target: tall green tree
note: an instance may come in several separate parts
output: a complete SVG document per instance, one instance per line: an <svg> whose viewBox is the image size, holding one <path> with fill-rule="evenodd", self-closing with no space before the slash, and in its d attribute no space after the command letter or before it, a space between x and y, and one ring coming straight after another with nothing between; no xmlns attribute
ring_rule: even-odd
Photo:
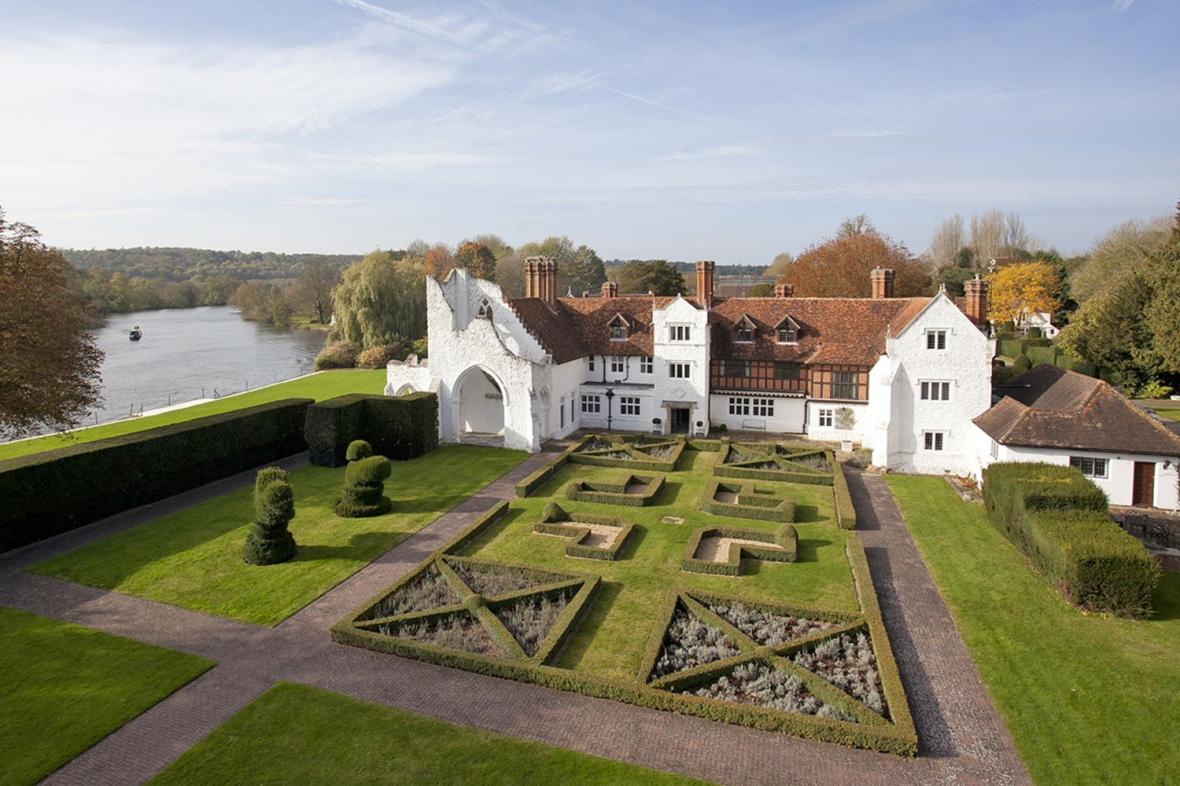
<svg viewBox="0 0 1180 786"><path fill-rule="evenodd" d="M687 290L684 278L674 265L665 260L632 260L610 270L610 275L612 280L619 284L619 294L646 294L650 292L656 295L664 296L683 295Z"/></svg>
<svg viewBox="0 0 1180 786"><path fill-rule="evenodd" d="M497 262L497 279L507 297L522 296L524 288L523 265L526 258L534 256L545 256L557 261L557 293L563 296L568 290L579 296L584 291L596 292L607 279L605 265L594 250L585 245L575 246L569 238L564 236L551 236L542 241L526 243Z"/></svg>
<svg viewBox="0 0 1180 786"><path fill-rule="evenodd" d="M86 299L69 286L72 270L59 251L47 247L34 227L19 223L8 223L0 208L0 434L16 437L47 428L62 430L75 426L100 399L100 368L103 355L86 329L92 311Z"/></svg>
<svg viewBox="0 0 1180 786"><path fill-rule="evenodd" d="M423 337L426 332L426 303L424 261L416 257L395 258L395 252L376 250L344 270L340 283L333 292L333 302L336 324L331 333L331 339L348 341L362 348L387 345L397 341L408 342Z"/></svg>

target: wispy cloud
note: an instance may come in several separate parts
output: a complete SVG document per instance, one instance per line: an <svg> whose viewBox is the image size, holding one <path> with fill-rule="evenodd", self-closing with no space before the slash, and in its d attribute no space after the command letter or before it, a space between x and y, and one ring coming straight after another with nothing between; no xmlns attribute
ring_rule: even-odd
<svg viewBox="0 0 1180 786"><path fill-rule="evenodd" d="M703 148L695 150L673 152L662 159L668 161L686 161L706 159L742 157L761 154L763 150L756 146L745 144L728 144Z"/></svg>
<svg viewBox="0 0 1180 786"><path fill-rule="evenodd" d="M1129 10L1132 5L1134 4L1135 0L1113 0L1111 7L1114 12L1120 14L1124 13Z"/></svg>
<svg viewBox="0 0 1180 786"><path fill-rule="evenodd" d="M608 82L600 72L590 67L576 72L559 72L536 79L512 97L516 100L524 101L539 97L593 90L598 90L658 109L701 121L712 122L712 118L660 101L643 96L631 91L619 89Z"/></svg>
<svg viewBox="0 0 1180 786"><path fill-rule="evenodd" d="M615 88L605 84L599 84L599 89L628 99L646 105L693 119L706 122L713 122L713 118L680 108L633 93Z"/></svg>
<svg viewBox="0 0 1180 786"><path fill-rule="evenodd" d="M479 52L478 48L472 44L472 33L480 30L469 27L461 34L453 33L432 22L398 12L361 0L332 0L338 4L356 9L379 21L418 35L471 52Z"/></svg>

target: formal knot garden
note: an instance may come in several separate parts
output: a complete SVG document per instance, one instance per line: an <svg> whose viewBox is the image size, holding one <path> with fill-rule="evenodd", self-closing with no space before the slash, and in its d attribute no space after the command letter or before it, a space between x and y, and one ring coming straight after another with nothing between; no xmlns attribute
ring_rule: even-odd
<svg viewBox="0 0 1180 786"><path fill-rule="evenodd" d="M916 754L916 734L859 538L843 472L829 451L770 444L621 438L617 435L592 435L578 440L551 463L519 482L516 500L499 502L403 577L333 627L333 637L341 642L472 671L710 719L905 755Z"/></svg>

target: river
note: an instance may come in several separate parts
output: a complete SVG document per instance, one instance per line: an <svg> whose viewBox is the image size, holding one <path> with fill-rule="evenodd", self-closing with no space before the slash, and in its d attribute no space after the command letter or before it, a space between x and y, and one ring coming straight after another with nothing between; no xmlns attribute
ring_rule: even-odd
<svg viewBox="0 0 1180 786"><path fill-rule="evenodd" d="M108 421L190 400L214 397L257 387L312 372L314 358L324 344L325 333L314 330L279 329L244 320L231 306L214 306L189 309L172 309L108 315L105 326L95 331L96 343L106 356L101 368L103 403L82 424ZM139 342L129 341L128 332L138 324L144 335Z"/></svg>

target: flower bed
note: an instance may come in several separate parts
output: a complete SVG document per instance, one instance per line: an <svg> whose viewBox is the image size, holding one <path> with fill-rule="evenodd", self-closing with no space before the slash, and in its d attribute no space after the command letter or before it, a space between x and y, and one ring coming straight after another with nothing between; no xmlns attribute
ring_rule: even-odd
<svg viewBox="0 0 1180 786"><path fill-rule="evenodd" d="M528 656L533 658L563 611L576 594L575 587L565 587L553 593L529 596L505 603L497 608L493 608L493 612L517 641Z"/></svg>
<svg viewBox="0 0 1180 786"><path fill-rule="evenodd" d="M792 660L797 664L821 676L829 682L860 701L882 716L888 717L887 707L882 694L881 683L872 646L866 634L862 631L828 639L807 650L803 650L795 654Z"/></svg>
<svg viewBox="0 0 1180 786"><path fill-rule="evenodd" d="M395 616L437 608L461 604L461 599L436 567L431 564L417 574L412 580L387 596L367 611L360 619L370 619Z"/></svg>
<svg viewBox="0 0 1180 786"><path fill-rule="evenodd" d="M718 602L705 604L709 609L736 627L758 644L765 646L777 646L807 636L827 630L837 624L831 620L786 614L777 614L765 609L739 602Z"/></svg>
<svg viewBox="0 0 1180 786"><path fill-rule="evenodd" d="M489 656L501 656L503 652L476 617L471 613L464 611L436 617L400 623L381 623L376 629L383 634L415 641L440 647Z"/></svg>
<svg viewBox="0 0 1180 786"><path fill-rule="evenodd" d="M689 612L683 604L679 604L664 635L663 645L650 677L657 678L738 655L742 651L722 629L707 623Z"/></svg>
<svg viewBox="0 0 1180 786"><path fill-rule="evenodd" d="M727 478L773 480L788 482L833 485L834 454L828 449L789 448L773 444L747 444L729 443L723 446L720 457L713 470L713 476Z"/></svg>
<svg viewBox="0 0 1180 786"><path fill-rule="evenodd" d="M855 718L832 705L826 704L813 695L798 676L775 669L765 663L755 661L742 664L711 682L693 689L683 691L683 693L700 697L729 702L745 703L786 712L797 713L851 722L856 722Z"/></svg>
<svg viewBox="0 0 1180 786"><path fill-rule="evenodd" d="M681 439L652 442L632 442L616 436L593 435L582 440L568 456L568 461L595 466L617 467L666 472L675 471L678 462L686 446L686 441Z"/></svg>

